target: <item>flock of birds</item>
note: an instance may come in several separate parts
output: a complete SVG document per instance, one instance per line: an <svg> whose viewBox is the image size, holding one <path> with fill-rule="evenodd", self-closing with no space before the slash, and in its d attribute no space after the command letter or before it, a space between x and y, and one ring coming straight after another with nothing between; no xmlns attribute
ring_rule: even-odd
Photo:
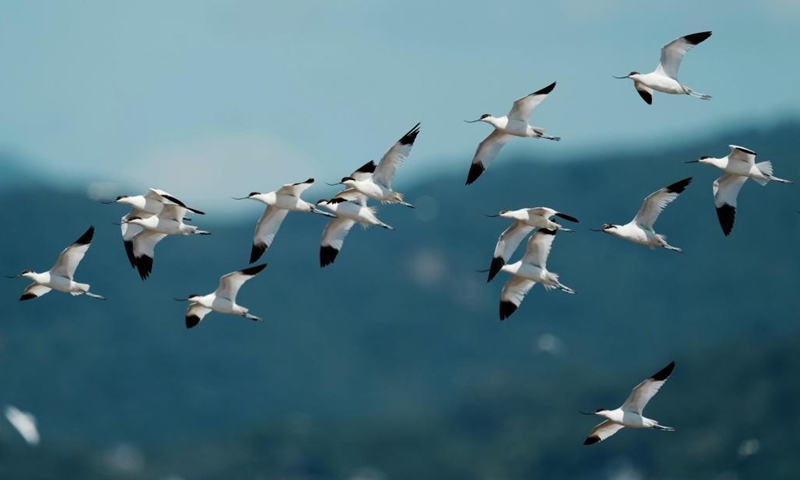
<svg viewBox="0 0 800 480"><path fill-rule="evenodd" d="M249 263L257 262L272 243L289 211L312 213L331 218L321 234L319 265L323 268L334 263L351 228L357 224L393 229L378 218L376 208L367 205L369 200L415 208L391 187L397 168L409 154L420 131L418 123L395 143L377 163L369 161L334 185L341 185L345 188L332 198L310 203L300 197L314 183L314 179L286 185L269 193L253 192L237 200L250 199L266 204L266 208L256 224ZM578 223L577 218L547 206L514 210L504 210L494 215L512 220L512 225L501 234L496 244L488 275L489 282L501 271L511 275L502 290L499 311L500 321L508 318L516 311L531 288L538 282L547 290L558 289L571 294L576 292L559 281L559 275L547 269L547 260L557 231L571 231L552 219ZM127 258L144 281L152 272L156 244L168 236L211 234L189 223L188 213L204 215L202 211L188 206L175 196L162 190L152 188L142 195L120 196L110 202L128 206L132 209L119 222ZM500 118L487 114L467 123L483 122L495 128L477 147L465 184L474 183L493 161L502 147L513 137L539 138L558 141L560 137L546 135L543 128L530 125L529 118L533 111L556 87L554 83L515 101L510 111ZM769 182L792 183L774 176L771 162L755 163L756 153L744 147L730 145L730 154L720 158L705 156L693 161L714 166L724 172L713 184L714 201L724 236L733 230L738 192L749 177L763 186ZM681 60L688 51L711 36L711 31L683 36L662 47L660 61L656 69L648 74L633 72L618 79L631 79L637 92L650 105L655 91L709 100L711 96L698 93L680 83L677 76ZM606 419L592 430L584 444L588 445L602 441L624 427L674 430L642 416L643 409L668 379L676 365L672 362L634 388L622 406L613 410L600 408L593 413ZM53 290L100 299L105 298L90 291L90 285L74 281L74 273L93 240L94 226L89 229L62 252L51 270L42 273L26 270L10 278L23 277L33 282L25 288L20 300L35 299ZM654 225L661 212L682 193L692 180L691 176L657 190L645 198L635 217L624 225L606 223L598 230L633 243L683 253L680 248L668 244L665 236L655 232ZM235 301L242 284L264 271L265 263L223 275L215 291L206 295L193 294L181 300L189 301L185 319L186 328L194 328L212 311L240 316L256 321L261 320ZM34 417L9 406L5 412L8 419L30 443L38 442ZM507 263L525 237L528 241L524 255L515 263Z"/></svg>

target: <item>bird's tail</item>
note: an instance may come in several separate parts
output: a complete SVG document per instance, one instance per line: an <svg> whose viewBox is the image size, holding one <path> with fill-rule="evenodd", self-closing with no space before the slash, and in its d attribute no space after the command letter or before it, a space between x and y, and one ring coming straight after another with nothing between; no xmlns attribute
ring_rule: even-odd
<svg viewBox="0 0 800 480"><path fill-rule="evenodd" d="M756 168L763 174L764 178L754 178L752 179L761 185L764 186L771 181L775 181L781 183L790 184L794 182L773 176L773 170L772 165L770 161L766 161L755 164Z"/></svg>

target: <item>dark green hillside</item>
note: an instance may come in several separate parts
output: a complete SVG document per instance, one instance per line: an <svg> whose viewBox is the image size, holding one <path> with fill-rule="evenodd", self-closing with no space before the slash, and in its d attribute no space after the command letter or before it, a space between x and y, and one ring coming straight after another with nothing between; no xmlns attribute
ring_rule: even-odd
<svg viewBox="0 0 800 480"><path fill-rule="evenodd" d="M1 279L0 404L11 403L37 414L44 440L41 449L27 450L5 422L0 420L0 478L54 478L43 470L76 473L68 478L101 478L107 472L101 452L122 441L144 450L147 460L140 479L177 472L187 478L346 478L361 466L374 466L392 478L438 479L607 478L605 468L626 458L648 478L709 478L728 470L744 478L784 478L796 468L789 439L799 426L796 391L800 271L800 191L796 185L746 183L740 195L736 226L730 238L721 235L710 189L719 172L709 166L681 163L702 155L725 155L729 143L746 145L773 162L778 177L800 180L794 143L800 124L787 123L766 131L739 131L704 139L618 153L610 146L572 158L535 161L536 146L508 152L470 188L463 185L467 167L413 186L397 185L419 209L383 206L378 215L397 230L354 228L333 267L318 267L318 244L325 218L290 214L265 259L270 266L242 289L238 300L267 321L261 324L211 313L198 328L187 332L182 321L186 305L171 298L213 291L221 274L246 266L257 208L245 222L230 221L221 214L194 217L194 223L214 233L211 237L168 238L158 246L152 278L143 283L128 265L116 225L125 209L90 201L82 191L65 191L31 181L33 173L6 180L0 207L0 274L48 269L60 251L93 223L96 237L76 276L110 299L106 303L54 293L32 302L17 302L26 281ZM556 208L581 219L574 234L559 233L547 265L578 293L572 296L535 287L514 316L501 324L497 310L505 273L489 284L474 270L488 267L496 238L508 223L482 214L540 204ZM594 449L577 448L595 421L575 412L623 400L628 388L672 359L678 360L676 374L648 412L678 429L677 433L625 432ZM664 212L655 227L686 253L654 251L588 230L606 222L627 223L648 193L687 176L695 178L684 194ZM736 459L740 441L758 437L762 451L748 460ZM538 350L543 333L556 336L562 348L556 356Z"/></svg>

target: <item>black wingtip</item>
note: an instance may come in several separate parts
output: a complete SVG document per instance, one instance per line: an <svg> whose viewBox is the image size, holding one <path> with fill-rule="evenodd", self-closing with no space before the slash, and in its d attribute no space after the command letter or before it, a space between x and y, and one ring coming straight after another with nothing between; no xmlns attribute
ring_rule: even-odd
<svg viewBox="0 0 800 480"><path fill-rule="evenodd" d="M240 270L239 272L247 276L254 276L256 275L265 269L267 265L266 263L258 265L257 265Z"/></svg>
<svg viewBox="0 0 800 480"><path fill-rule="evenodd" d="M187 329L191 329L199 324L201 320L199 316L193 315L187 315L185 319L185 324Z"/></svg>
<svg viewBox="0 0 800 480"><path fill-rule="evenodd" d="M544 95L548 94L553 91L556 86L556 82L554 82L549 85L531 94L532 95Z"/></svg>
<svg viewBox="0 0 800 480"><path fill-rule="evenodd" d="M707 31L703 32L700 32L688 35L683 38L689 43L693 45L697 45L707 39L712 35L712 31Z"/></svg>
<svg viewBox="0 0 800 480"><path fill-rule="evenodd" d="M167 194L161 194L161 196L174 203L181 207L189 209L183 202L171 195Z"/></svg>
<svg viewBox="0 0 800 480"><path fill-rule="evenodd" d="M413 145L419 133L419 129L420 123L417 123L414 127L405 134L398 142L402 145Z"/></svg>
<svg viewBox="0 0 800 480"><path fill-rule="evenodd" d="M491 263L488 275L487 283L491 281L497 274L505 264L504 258L499 257L494 257Z"/></svg>
<svg viewBox="0 0 800 480"><path fill-rule="evenodd" d="M87 245L91 243L93 237L94 231L94 227L90 226L84 234L72 244L77 245Z"/></svg>
<svg viewBox="0 0 800 480"><path fill-rule="evenodd" d="M662 369L654 374L650 378L654 380L661 381L666 380L670 376L674 369L675 365L675 361L673 361Z"/></svg>
<svg viewBox="0 0 800 480"><path fill-rule="evenodd" d="M259 259L267 249L266 244L253 244L251 251L250 259L249 263L253 263Z"/></svg>
<svg viewBox="0 0 800 480"><path fill-rule="evenodd" d="M652 105L652 94L649 92L642 90L637 90L639 89L635 90L638 92L640 96L648 105Z"/></svg>
<svg viewBox="0 0 800 480"><path fill-rule="evenodd" d="M578 219L569 215L559 212L558 212L554 214L556 216L571 222L575 223L579 223Z"/></svg>
<svg viewBox="0 0 800 480"><path fill-rule="evenodd" d="M501 301L499 309L500 319L502 321L508 318L517 310L518 306L513 303L509 301Z"/></svg>
<svg viewBox="0 0 800 480"><path fill-rule="evenodd" d="M19 300L21 301L25 301L37 298L38 296L32 293L23 293Z"/></svg>
<svg viewBox="0 0 800 480"><path fill-rule="evenodd" d="M331 246L321 246L320 251L320 266L325 267L331 264L333 264L339 252L340 251Z"/></svg>
<svg viewBox="0 0 800 480"><path fill-rule="evenodd" d="M600 442L601 438L596 435L594 435L589 437L584 441L583 445L592 445Z"/></svg>
<svg viewBox="0 0 800 480"><path fill-rule="evenodd" d="M135 259L135 264L141 279L143 281L148 279L152 271L153 262L153 258L147 256L143 256Z"/></svg>
<svg viewBox="0 0 800 480"><path fill-rule="evenodd" d="M725 236L730 235L734 225L735 218L736 208L732 206L727 204L723 204L722 206L717 208L716 210L721 227Z"/></svg>
<svg viewBox="0 0 800 480"><path fill-rule="evenodd" d="M678 193L678 194L682 193L685 189L692 181L692 177L689 177L674 183L666 187L667 191L673 193Z"/></svg>
<svg viewBox="0 0 800 480"><path fill-rule="evenodd" d="M201 211L200 210L189 207L184 207L188 210L194 213L201 215L205 215L205 212Z"/></svg>
<svg viewBox="0 0 800 480"><path fill-rule="evenodd" d="M129 240L124 242L124 246L127 257L132 267L136 269L136 259L134 254L133 245L133 240Z"/></svg>
<svg viewBox="0 0 800 480"><path fill-rule="evenodd" d="M469 171L467 180L465 185L469 185L478 179L485 170L485 167L479 162L477 163L472 163Z"/></svg>
<svg viewBox="0 0 800 480"><path fill-rule="evenodd" d="M376 165L374 161L370 159L370 161L361 166L360 168L356 170L356 172L363 173L372 173L376 170Z"/></svg>

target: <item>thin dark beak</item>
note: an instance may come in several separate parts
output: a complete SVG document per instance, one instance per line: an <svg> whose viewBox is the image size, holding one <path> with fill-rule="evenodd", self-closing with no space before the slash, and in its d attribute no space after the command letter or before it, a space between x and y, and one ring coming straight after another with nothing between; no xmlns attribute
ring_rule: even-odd
<svg viewBox="0 0 800 480"><path fill-rule="evenodd" d="M188 301L188 298L174 298L175 301Z"/></svg>
<svg viewBox="0 0 800 480"><path fill-rule="evenodd" d="M601 229L594 229L590 228L589 230L595 232L602 232L605 230Z"/></svg>
<svg viewBox="0 0 800 480"><path fill-rule="evenodd" d="M622 77L614 76L612 75L613 78L618 79L626 79L630 77L626 75L627 76L620 76Z"/></svg>
<svg viewBox="0 0 800 480"><path fill-rule="evenodd" d="M6 278L10 279L14 279L20 277L20 275L16 275L12 276L4 275Z"/></svg>
<svg viewBox="0 0 800 480"><path fill-rule="evenodd" d="M699 160L691 160L689 161L685 161L682 163L699 163Z"/></svg>
<svg viewBox="0 0 800 480"><path fill-rule="evenodd" d="M230 197L235 200L241 200L248 199L251 197L247 196L249 197Z"/></svg>
<svg viewBox="0 0 800 480"><path fill-rule="evenodd" d="M325 182L328 186L333 186L342 185L342 182L333 183L329 183Z"/></svg>
<svg viewBox="0 0 800 480"><path fill-rule="evenodd" d="M473 123L480 122L481 119L475 119L477 120L470 121L464 120L465 123Z"/></svg>
<svg viewBox="0 0 800 480"><path fill-rule="evenodd" d="M115 201L102 201L101 199L100 203L108 205L108 204L112 204L117 202Z"/></svg>
<svg viewBox="0 0 800 480"><path fill-rule="evenodd" d="M112 225L121 226L122 224L123 223L112 222L111 221ZM125 223L127 223L126 221Z"/></svg>
<svg viewBox="0 0 800 480"><path fill-rule="evenodd" d="M584 415L594 415L594 413L592 412L586 412L580 411L578 412Z"/></svg>
<svg viewBox="0 0 800 480"><path fill-rule="evenodd" d="M493 218L501 216L498 214L483 214L487 217Z"/></svg>

